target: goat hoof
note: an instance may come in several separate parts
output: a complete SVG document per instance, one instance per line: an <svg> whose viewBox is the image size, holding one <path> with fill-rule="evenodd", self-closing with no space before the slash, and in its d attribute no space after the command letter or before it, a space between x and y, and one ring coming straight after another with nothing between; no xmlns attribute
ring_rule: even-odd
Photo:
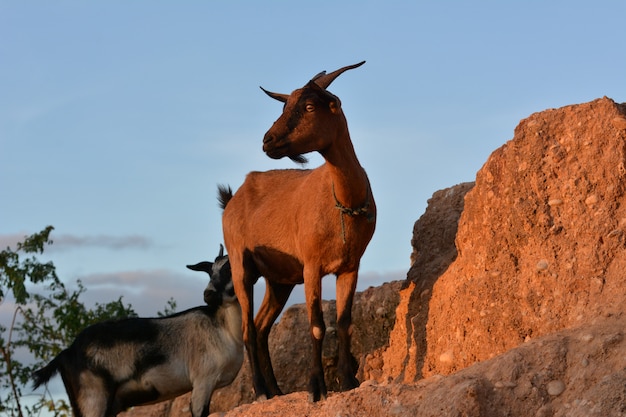
<svg viewBox="0 0 626 417"><path fill-rule="evenodd" d="M273 387L268 388L267 395L268 398L272 398L277 396L281 396L284 395L283 393L277 385Z"/></svg>
<svg viewBox="0 0 626 417"><path fill-rule="evenodd" d="M320 401L325 401L327 397L326 394L317 393L309 392L308 395L308 399L309 403L314 403Z"/></svg>
<svg viewBox="0 0 626 417"><path fill-rule="evenodd" d="M316 402L321 400L325 400L327 396L327 391L325 383L322 375L321 380L316 378L312 378L309 384L308 398L310 403Z"/></svg>
<svg viewBox="0 0 626 417"><path fill-rule="evenodd" d="M359 387L360 383L359 382L354 376L350 376L349 378L344 378L341 384L340 389L342 391L348 391L356 388Z"/></svg>

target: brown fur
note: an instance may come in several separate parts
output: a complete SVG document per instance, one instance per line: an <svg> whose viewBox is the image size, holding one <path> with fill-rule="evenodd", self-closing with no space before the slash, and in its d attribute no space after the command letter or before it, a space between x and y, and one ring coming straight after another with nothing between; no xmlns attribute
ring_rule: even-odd
<svg viewBox="0 0 626 417"><path fill-rule="evenodd" d="M321 306L321 278L328 274L337 275L337 298L338 334L340 346L338 366L343 390L358 386L351 361L350 346L350 330L352 301L356 286L360 260L374 232L376 208L368 179L355 154L339 99L324 89L334 78L351 66L317 78L288 96L267 92L271 97L285 102L284 112L264 136L263 150L274 159L286 156L298 161L304 153L318 151L327 161L314 170L278 170L250 173L232 199L229 190L220 189L220 199L224 207L223 224L225 243L229 254L235 291L242 307L243 334L253 372L253 383L258 397L277 395L281 393L276 381L270 361L267 340L271 327L283 308L294 286L304 282L313 349L309 390L312 401L327 396L321 360L321 348L325 330ZM252 287L261 275L266 279L266 294L253 323Z"/></svg>

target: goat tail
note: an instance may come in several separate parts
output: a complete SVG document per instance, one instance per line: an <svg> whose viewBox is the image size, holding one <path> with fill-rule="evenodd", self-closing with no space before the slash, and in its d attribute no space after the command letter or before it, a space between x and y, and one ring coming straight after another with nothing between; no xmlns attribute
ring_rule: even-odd
<svg viewBox="0 0 626 417"><path fill-rule="evenodd" d="M63 351L44 367L32 373L32 377L33 383L32 389L36 389L43 384L46 384L52 377L58 373L62 364L63 358L67 351Z"/></svg>
<svg viewBox="0 0 626 417"><path fill-rule="evenodd" d="M231 187L226 185L218 185L218 199L219 207L223 210L225 209L228 203L231 199L233 197L233 193Z"/></svg>

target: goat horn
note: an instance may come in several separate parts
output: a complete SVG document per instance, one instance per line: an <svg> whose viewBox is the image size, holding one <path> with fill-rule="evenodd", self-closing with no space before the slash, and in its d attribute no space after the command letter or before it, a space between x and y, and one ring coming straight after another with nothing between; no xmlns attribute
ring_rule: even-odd
<svg viewBox="0 0 626 417"><path fill-rule="evenodd" d="M314 76L314 77L310 80L315 81L321 77L325 75L326 75L326 71L323 71L319 73Z"/></svg>
<svg viewBox="0 0 626 417"><path fill-rule="evenodd" d="M224 248L222 244L220 244L220 251L218 257L223 257Z"/></svg>
<svg viewBox="0 0 626 417"><path fill-rule="evenodd" d="M360 62L360 63L344 67L330 73L326 75L325 71L318 74L312 79L316 84L325 89L340 75L344 72L348 70L356 68L364 64L365 61Z"/></svg>
<svg viewBox="0 0 626 417"><path fill-rule="evenodd" d="M286 94L274 93L266 90L262 87L260 87L266 94L272 98L281 102L286 103L289 97L290 96Z"/></svg>

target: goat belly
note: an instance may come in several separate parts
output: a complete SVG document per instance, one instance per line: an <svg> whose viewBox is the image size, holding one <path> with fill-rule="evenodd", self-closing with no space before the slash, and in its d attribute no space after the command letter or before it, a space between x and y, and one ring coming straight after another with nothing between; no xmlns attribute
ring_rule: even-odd
<svg viewBox="0 0 626 417"><path fill-rule="evenodd" d="M173 398L192 390L192 386L184 366L176 366L176 364L169 364L166 366L159 366L149 370L139 378L135 380L128 381L118 389L118 395L124 399L124 403L128 406L157 402Z"/></svg>
<svg viewBox="0 0 626 417"><path fill-rule="evenodd" d="M162 394L157 391L155 387L141 387L136 385L135 381L129 381L121 386L116 392L115 395L116 403L119 404L121 409L126 409L133 406L154 403L162 400Z"/></svg>
<svg viewBox="0 0 626 417"><path fill-rule="evenodd" d="M261 275L269 279L273 282L288 284L299 284L303 283L303 264L294 256L269 246L257 246L253 253L253 259L256 266Z"/></svg>

